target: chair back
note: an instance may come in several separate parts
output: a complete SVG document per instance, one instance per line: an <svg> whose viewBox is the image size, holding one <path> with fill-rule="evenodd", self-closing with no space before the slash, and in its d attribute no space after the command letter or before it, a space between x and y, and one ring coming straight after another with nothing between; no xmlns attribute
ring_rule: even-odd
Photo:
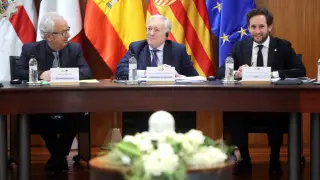
<svg viewBox="0 0 320 180"><path fill-rule="evenodd" d="M297 58L301 61L302 61L302 54L296 54Z"/></svg>
<svg viewBox="0 0 320 180"><path fill-rule="evenodd" d="M20 60L20 56L11 56L9 57L10 65L10 70L11 80L17 79L15 74L15 70L17 62L18 61Z"/></svg>

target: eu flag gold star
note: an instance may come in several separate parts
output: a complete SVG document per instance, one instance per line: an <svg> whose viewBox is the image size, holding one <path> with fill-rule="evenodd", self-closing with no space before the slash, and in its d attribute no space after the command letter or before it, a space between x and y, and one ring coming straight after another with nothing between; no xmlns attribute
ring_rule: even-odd
<svg viewBox="0 0 320 180"><path fill-rule="evenodd" d="M219 12L219 14L222 8L222 3L217 2L217 5L212 9L218 9Z"/></svg>
<svg viewBox="0 0 320 180"><path fill-rule="evenodd" d="M219 38L223 39L223 45L226 41L230 42L229 39L229 35L223 34L223 36Z"/></svg>
<svg viewBox="0 0 320 180"><path fill-rule="evenodd" d="M244 36L242 35L246 35L247 37L246 29L243 29L242 26L240 31L236 31L241 34L241 38Z"/></svg>

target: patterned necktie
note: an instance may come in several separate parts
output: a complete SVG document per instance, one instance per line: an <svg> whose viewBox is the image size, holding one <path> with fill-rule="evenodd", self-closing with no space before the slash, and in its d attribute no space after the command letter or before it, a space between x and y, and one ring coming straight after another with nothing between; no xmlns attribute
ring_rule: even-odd
<svg viewBox="0 0 320 180"><path fill-rule="evenodd" d="M52 52L54 56L53 65L52 63L52 68L56 68L59 67L59 63L58 59L59 57L58 56L58 52Z"/></svg>
<svg viewBox="0 0 320 180"><path fill-rule="evenodd" d="M258 45L259 49L258 51L257 62L257 67L263 67L264 66L263 59L262 51L263 45Z"/></svg>
<svg viewBox="0 0 320 180"><path fill-rule="evenodd" d="M158 65L159 60L157 54L156 53L160 50L156 49L154 49L150 52L152 52L152 56L151 67L157 67Z"/></svg>

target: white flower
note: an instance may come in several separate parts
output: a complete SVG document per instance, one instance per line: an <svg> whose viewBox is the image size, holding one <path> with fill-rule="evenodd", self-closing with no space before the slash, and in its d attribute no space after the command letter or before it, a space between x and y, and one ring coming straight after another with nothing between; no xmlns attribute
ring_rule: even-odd
<svg viewBox="0 0 320 180"><path fill-rule="evenodd" d="M131 161L130 157L126 156L127 155L122 155L121 158L121 162L125 165L130 165Z"/></svg>
<svg viewBox="0 0 320 180"><path fill-rule="evenodd" d="M157 156L155 156L157 155L152 153L149 155L145 155L142 157L144 164L143 162L144 166L144 169L146 173L147 174L156 176L160 176L162 172L162 167L159 166L159 160Z"/></svg>
<svg viewBox="0 0 320 180"><path fill-rule="evenodd" d="M179 143L181 143L186 140L186 139L185 135L181 133L177 133L174 137L174 140Z"/></svg>
<svg viewBox="0 0 320 180"><path fill-rule="evenodd" d="M160 157L164 159L173 155L174 155L174 151L171 145L162 143L160 144L158 144L158 148L157 150L159 153Z"/></svg>
<svg viewBox="0 0 320 180"><path fill-rule="evenodd" d="M137 145L141 151L146 152L151 151L153 148L152 142L149 140L141 140L137 142Z"/></svg>
<svg viewBox="0 0 320 180"><path fill-rule="evenodd" d="M169 131L156 133L148 132L138 133L133 136L125 136L123 141L135 144L141 152L141 156L139 158L139 164L142 159L142 161L145 174L142 175L145 177L160 176L164 173L171 174L175 172L178 167L186 165L180 163L185 161L188 168L207 168L223 164L227 158L227 155L218 148L211 146L204 146L205 137L201 131L192 129L187 134L178 133ZM131 158L121 153L120 155L116 156L118 162L120 156L121 163L125 165L129 165L135 164ZM178 148L179 152L175 152L173 148ZM154 140L155 140L158 145L154 146Z"/></svg>
<svg viewBox="0 0 320 180"><path fill-rule="evenodd" d="M130 142L138 146L139 149L144 152L151 151L153 148L153 146L148 134L149 133L143 133L141 134L139 133L134 136L126 135L123 140L123 141L128 142Z"/></svg>
<svg viewBox="0 0 320 180"><path fill-rule="evenodd" d="M219 149L212 146L208 146L210 147L201 147L198 152L194 154L189 158L187 159L187 163L189 167L200 168L204 168L211 167L217 164L222 163L227 159L227 155L224 153Z"/></svg>
<svg viewBox="0 0 320 180"><path fill-rule="evenodd" d="M136 139L146 139L150 140L150 136L148 132L144 132L140 133L137 133L135 136Z"/></svg>
<svg viewBox="0 0 320 180"><path fill-rule="evenodd" d="M179 157L175 154L174 153L173 148L168 144L159 144L157 150L152 152L149 154L145 155L142 157L144 164L144 168L146 173L154 176L159 176L163 173L165 172L169 173L173 173L176 169L179 163Z"/></svg>
<svg viewBox="0 0 320 180"><path fill-rule="evenodd" d="M186 140L181 143L182 147L182 152L186 154L185 155L193 154L194 153L198 150L198 146L194 146L190 141Z"/></svg>
<svg viewBox="0 0 320 180"><path fill-rule="evenodd" d="M191 140L193 144L198 145L203 144L205 139L205 137L202 132L198 130L193 129L191 130L185 134L186 138L190 140L190 142Z"/></svg>
<svg viewBox="0 0 320 180"><path fill-rule="evenodd" d="M176 135L176 133L171 131L165 131L167 132L157 133L158 132L151 133L153 139L158 141L159 142L165 142L163 143L167 142L168 139L174 139L175 135Z"/></svg>
<svg viewBox="0 0 320 180"><path fill-rule="evenodd" d="M161 161L160 166L162 167L162 171L165 172L166 172L170 174L174 172L177 168L179 163L179 159L177 155L173 154L174 155L169 156Z"/></svg>
<svg viewBox="0 0 320 180"><path fill-rule="evenodd" d="M135 139L134 137L130 135L126 135L123 139L124 142L129 142L134 143Z"/></svg>

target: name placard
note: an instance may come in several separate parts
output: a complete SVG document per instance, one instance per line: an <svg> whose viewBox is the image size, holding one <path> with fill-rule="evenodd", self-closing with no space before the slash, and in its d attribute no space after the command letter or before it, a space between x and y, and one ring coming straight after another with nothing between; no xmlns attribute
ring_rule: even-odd
<svg viewBox="0 0 320 180"><path fill-rule="evenodd" d="M242 81L271 81L271 67L245 67L243 68L242 77Z"/></svg>
<svg viewBox="0 0 320 180"><path fill-rule="evenodd" d="M153 82L175 82L175 67L165 67L159 66L161 67L147 67L146 72L147 83L152 81Z"/></svg>
<svg viewBox="0 0 320 180"><path fill-rule="evenodd" d="M51 82L78 82L79 80L79 68L52 68L50 69L51 77Z"/></svg>

